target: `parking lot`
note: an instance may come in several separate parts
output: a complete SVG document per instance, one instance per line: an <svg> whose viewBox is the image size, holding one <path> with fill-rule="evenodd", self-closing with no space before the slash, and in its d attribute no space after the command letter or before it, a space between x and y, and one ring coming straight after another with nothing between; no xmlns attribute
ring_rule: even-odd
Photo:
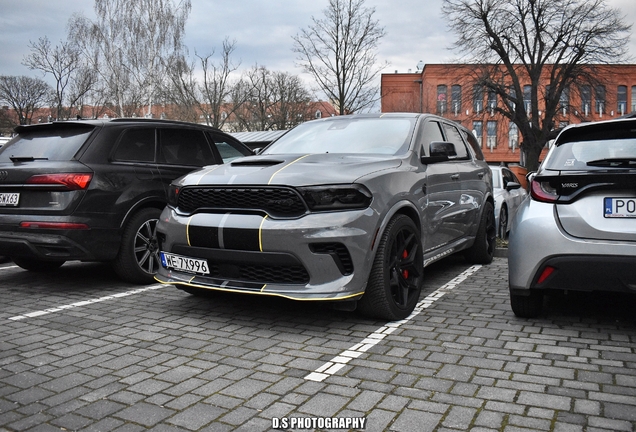
<svg viewBox="0 0 636 432"><path fill-rule="evenodd" d="M409 319L391 323L368 320L350 312L336 311L317 303L298 303L275 298L218 293L199 299L167 285L134 286L118 281L106 264L68 263L57 272L48 274L29 273L9 264L0 265L0 431L142 431L200 431L294 429L429 431L456 430L635 431L636 427L636 297L620 295L574 294L548 297L544 314L535 320L517 319L510 310L507 289L507 259L498 258L489 266L469 266L462 258L450 257L427 268L427 278L420 305Z"/></svg>

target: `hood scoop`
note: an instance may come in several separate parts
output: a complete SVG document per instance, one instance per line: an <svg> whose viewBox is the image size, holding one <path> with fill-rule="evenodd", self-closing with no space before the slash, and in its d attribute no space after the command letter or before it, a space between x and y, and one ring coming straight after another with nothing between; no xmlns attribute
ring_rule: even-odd
<svg viewBox="0 0 636 432"><path fill-rule="evenodd" d="M231 166L239 166L237 167L244 166L261 166L265 167L272 166L283 163L285 162L281 160L261 159L257 159L247 158L235 162L231 162Z"/></svg>

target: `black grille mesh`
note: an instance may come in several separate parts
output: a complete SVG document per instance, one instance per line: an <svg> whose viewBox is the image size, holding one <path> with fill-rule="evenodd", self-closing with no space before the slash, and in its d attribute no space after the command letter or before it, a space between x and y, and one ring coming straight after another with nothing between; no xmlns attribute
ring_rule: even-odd
<svg viewBox="0 0 636 432"><path fill-rule="evenodd" d="M181 212L192 213L201 209L236 210L244 210L263 211L273 217L298 217L304 215L307 210L303 200L295 190L286 188L229 188L185 188L179 193L178 208Z"/></svg>

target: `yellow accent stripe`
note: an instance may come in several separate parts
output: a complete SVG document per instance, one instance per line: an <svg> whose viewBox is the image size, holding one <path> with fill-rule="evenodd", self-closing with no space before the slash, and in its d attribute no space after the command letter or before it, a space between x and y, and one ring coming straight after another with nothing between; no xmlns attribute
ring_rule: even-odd
<svg viewBox="0 0 636 432"><path fill-rule="evenodd" d="M223 165L216 165L211 169L204 171L199 178L196 183L196 185L199 185L204 176L205 176L210 173L222 166Z"/></svg>
<svg viewBox="0 0 636 432"><path fill-rule="evenodd" d="M191 246L189 232L189 228L191 220L193 216L190 216L188 219L186 226L186 232L187 242L188 246Z"/></svg>
<svg viewBox="0 0 636 432"><path fill-rule="evenodd" d="M254 291L249 291L237 289L226 288L205 286L206 285L200 285L193 283L169 281L163 281L156 276L155 275L155 280L160 283L168 285L182 285L197 288L208 289L214 291L220 291L245 294L262 295L274 297L279 297L299 301L340 301L345 300L363 295L365 291L341 297L315 298L310 298L294 297L294 296L271 292L263 292L262 290L258 292Z"/></svg>
<svg viewBox="0 0 636 432"><path fill-rule="evenodd" d="M259 236L259 248L261 252L263 252L262 233L262 228L264 223L268 216L269 215L265 215L261 222L260 226L259 227L258 238Z"/></svg>
<svg viewBox="0 0 636 432"><path fill-rule="evenodd" d="M267 284L264 284L260 291L262 294L267 286Z"/></svg>
<svg viewBox="0 0 636 432"><path fill-rule="evenodd" d="M310 156L310 154L309 154L302 156L291 162L285 166L281 168L272 175L268 183L268 185L272 183L274 177L283 170L297 162L304 158L308 156Z"/></svg>

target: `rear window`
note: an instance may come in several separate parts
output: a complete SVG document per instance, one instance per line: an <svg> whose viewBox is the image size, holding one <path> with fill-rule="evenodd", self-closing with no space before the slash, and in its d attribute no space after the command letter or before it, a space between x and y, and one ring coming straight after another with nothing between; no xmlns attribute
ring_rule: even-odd
<svg viewBox="0 0 636 432"><path fill-rule="evenodd" d="M31 158L44 160L63 161L67 161L73 159L75 155L86 141L94 129L91 127L76 127L72 128L60 128L54 129L50 128L29 130L23 131L11 142L0 149L0 162L10 162L12 158Z"/></svg>
<svg viewBox="0 0 636 432"><path fill-rule="evenodd" d="M545 162L546 169L569 171L601 169L606 169L612 166L612 161L628 160L632 160L636 161L636 138L618 139L566 142L553 149L553 153Z"/></svg>

